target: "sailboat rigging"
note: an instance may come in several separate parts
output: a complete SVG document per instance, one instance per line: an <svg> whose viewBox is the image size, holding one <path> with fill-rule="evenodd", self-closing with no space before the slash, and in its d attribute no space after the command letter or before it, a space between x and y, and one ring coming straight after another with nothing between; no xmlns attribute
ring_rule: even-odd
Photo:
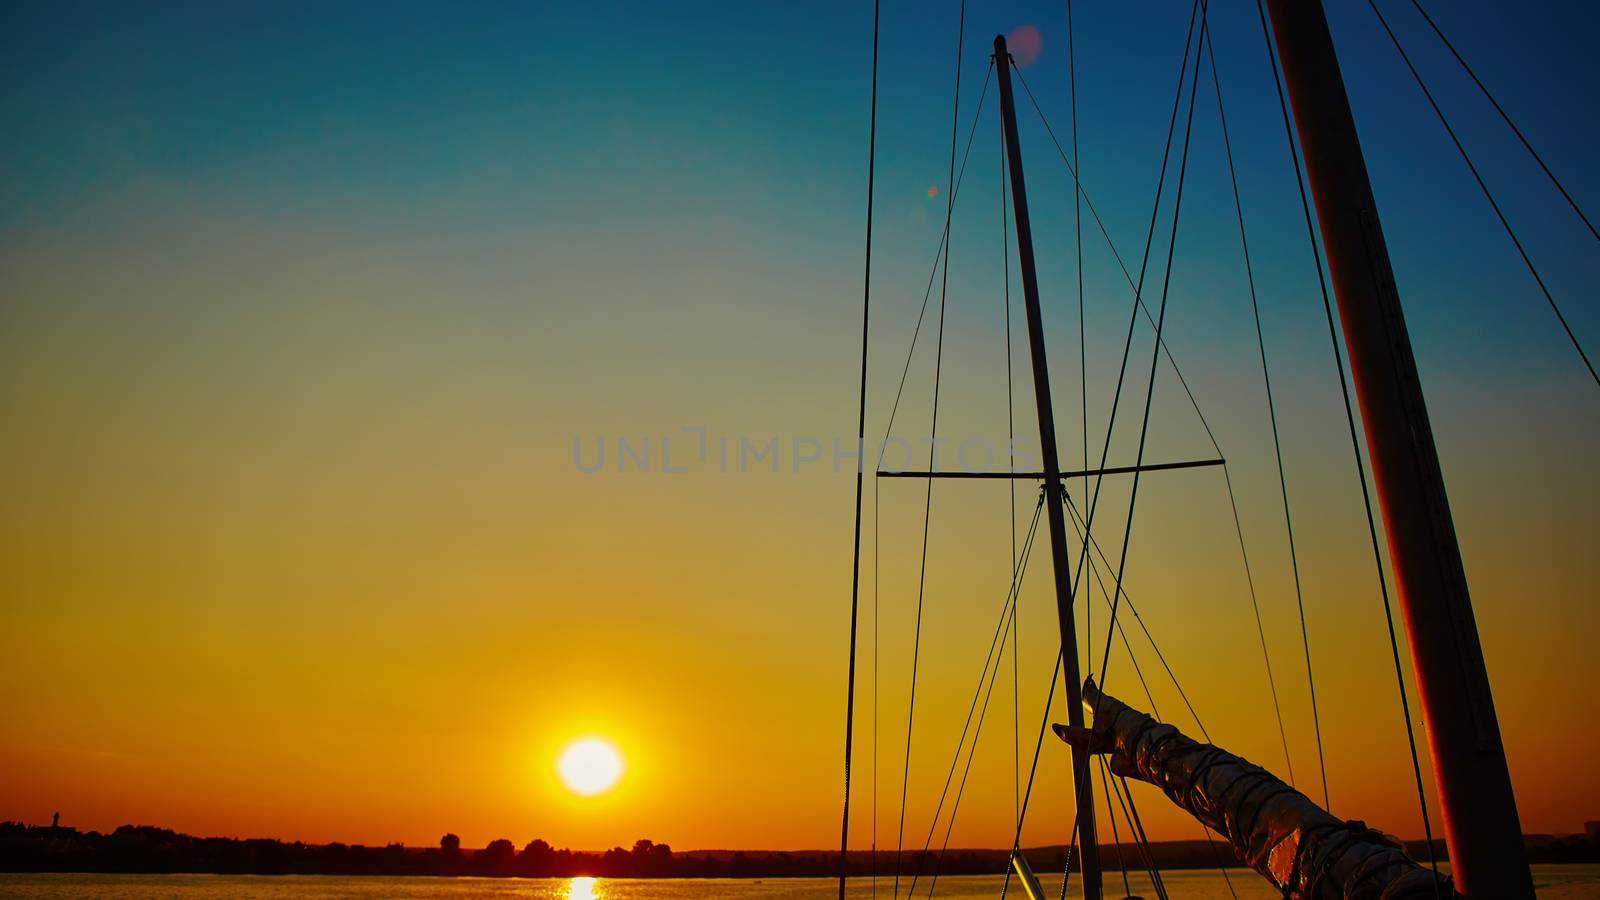
<svg viewBox="0 0 1600 900"><path fill-rule="evenodd" d="M1042 467L1032 472L884 471L879 465L874 478L1001 479L1041 482L1041 498L1020 557L1014 547L1011 592L994 640L1001 642L1006 628L1016 628L1016 596L1041 509L1046 520L1060 651L1050 693L1055 694L1055 678L1064 677L1068 722L1057 731L1070 743L1075 804L1069 870L1075 862L1084 897L1099 900L1104 894L1094 783L1096 765L1109 803L1114 797L1142 851L1147 841L1127 782L1129 776L1161 786L1205 825L1231 839L1240 855L1289 897L1376 896L1390 883L1437 892L1443 885L1468 898L1532 898L1532 879L1522 849L1521 829L1464 569L1420 380L1359 138L1321 0L1257 0L1309 233L1320 240L1339 315L1336 326L1318 255L1314 250L1376 557L1420 799L1423 790L1387 588L1383 585L1379 532L1361 465L1357 420L1345 387L1344 364L1349 363L1428 741L1452 873L1443 880L1406 859L1403 852L1327 813L1327 776L1322 777L1323 805L1219 748L1193 741L1101 691L1125 594L1122 583L1130 534L1125 533L1113 583L1106 591L1110 615L1098 678L1086 678L1076 608L1090 584L1082 573L1087 564L1098 579L1092 521L1104 477L1128 474L1132 479L1126 527L1131 532L1132 511L1142 473L1226 465L1219 445L1216 458L1145 462L1145 436L1160 353L1170 351L1161 338L1171 273L1171 244L1158 309L1152 321L1156 336L1137 457L1125 465L1107 465L1111 428L1098 466L1062 470L1052 394L1011 57L1004 34L995 38L991 58L1001 114L1003 202L1008 200L1027 331ZM1217 791L1263 792L1278 800L1278 818L1260 830L1219 813L1218 795L1189 803L1210 774L1187 766L1179 778L1165 754L1174 746L1222 765L1229 778L1208 783ZM863 471L857 471L846 738L844 817L841 837L839 896L844 897L849 872L849 803L860 581ZM1202 53L1209 53L1205 0L1196 0L1170 127L1167 153L1170 152L1187 77L1188 101L1173 219L1175 244ZM878 6L874 12L865 299L870 299L873 169L876 161ZM1031 791L1021 794L1011 866L1027 896L1038 897L1041 889L1020 852L1022 817ZM959 186L953 122L942 256L948 274L950 215ZM1496 211L1583 361L1588 357L1503 216ZM1066 479L1096 478L1093 498L1077 511L1065 489ZM860 440L866 439L867 310L863 312ZM1141 309L1149 317L1143 296L1145 264L1135 284L1133 320ZM1525 146L1534 151L1474 73L1472 77ZM1586 217L1540 158L1532 154L1586 224ZM1000 667L986 660L980 690L986 677L991 691ZM1087 199L1071 162L1076 204ZM1166 895L1154 865L1146 856L1157 894ZM1167 168L1165 153L1157 189L1158 212ZM1236 203L1239 201L1231 147L1227 150ZM1070 540L1079 540L1080 560L1072 566ZM1147 265L1156 223L1153 216L1144 258ZM964 727L955 762L959 762L968 732ZM1118 808L1105 811L1114 830ZM1241 240L1245 239L1242 208L1238 209ZM1341 330L1346 358L1337 358ZM1282 482L1282 450L1278 448L1278 472ZM1098 754L1112 753L1109 768Z"/></svg>

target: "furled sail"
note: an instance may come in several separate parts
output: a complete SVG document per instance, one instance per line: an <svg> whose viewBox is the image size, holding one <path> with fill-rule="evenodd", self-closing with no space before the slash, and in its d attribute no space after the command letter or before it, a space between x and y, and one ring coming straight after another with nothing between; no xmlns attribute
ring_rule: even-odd
<svg viewBox="0 0 1600 900"><path fill-rule="evenodd" d="M1201 743L1102 692L1090 679L1083 688L1083 702L1094 718L1089 729L1055 725L1056 733L1070 744L1108 755L1112 772L1153 784L1205 825L1227 838L1242 860L1273 883L1290 900L1397 900L1454 896L1450 880L1416 864L1394 840L1360 822L1338 819L1266 770L1213 745Z"/></svg>

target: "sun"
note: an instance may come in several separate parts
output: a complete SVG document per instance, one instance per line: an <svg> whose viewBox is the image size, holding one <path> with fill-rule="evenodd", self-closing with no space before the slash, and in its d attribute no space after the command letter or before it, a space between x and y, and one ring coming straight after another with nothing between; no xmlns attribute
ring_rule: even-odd
<svg viewBox="0 0 1600 900"><path fill-rule="evenodd" d="M606 792L616 784L624 772L624 763L620 754L612 744L601 738L590 737L575 741L562 752L557 763L557 770L563 783L576 794L583 796L593 796Z"/></svg>

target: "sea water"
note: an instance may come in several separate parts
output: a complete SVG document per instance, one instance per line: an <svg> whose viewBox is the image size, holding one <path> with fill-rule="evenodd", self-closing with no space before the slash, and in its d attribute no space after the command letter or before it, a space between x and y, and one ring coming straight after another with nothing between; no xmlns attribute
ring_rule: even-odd
<svg viewBox="0 0 1600 900"><path fill-rule="evenodd" d="M300 900L447 898L529 898L533 900L695 900L699 898L731 898L735 900L828 900L837 896L837 880L822 878L770 879L625 879L593 878L525 879L358 876L298 876L42 874L0 874L0 896L46 900L93 897L109 900ZM1193 870L1162 873L1169 896L1183 900L1271 900L1278 896L1258 875L1243 869L1225 872ZM1600 865L1534 865L1534 876L1539 897L1566 900L1600 897ZM942 876L933 887L935 896L954 898L999 897L1003 878L996 876ZM847 896L853 900L893 896L893 879L880 876L875 884L869 879L851 879ZM1128 887L1135 896L1154 898L1147 875L1129 872ZM1128 892L1118 872L1106 873L1106 898L1121 898ZM1060 877L1042 878L1048 898L1060 897ZM917 897L926 896L929 885L925 878L918 881ZM1010 882L1007 897L1023 898L1015 881ZM1067 896L1081 897L1075 878ZM902 895L910 886L909 879L901 878Z"/></svg>

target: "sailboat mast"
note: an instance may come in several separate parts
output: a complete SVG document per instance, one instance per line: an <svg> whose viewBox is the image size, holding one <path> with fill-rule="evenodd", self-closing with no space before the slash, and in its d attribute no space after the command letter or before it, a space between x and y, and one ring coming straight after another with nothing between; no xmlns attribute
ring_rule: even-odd
<svg viewBox="0 0 1600 900"><path fill-rule="evenodd" d="M1467 898L1533 898L1513 792L1462 562L1425 403L1367 171L1321 0L1267 0L1336 297L1407 629L1457 892Z"/></svg>
<svg viewBox="0 0 1600 900"><path fill-rule="evenodd" d="M1063 508L1063 489L1058 455L1030 222L1010 74L1010 59L1003 34L994 38L994 55L1012 196L1020 270L1029 337L1043 468L1046 512L1049 530L1069 722L1080 728L1085 723L1073 606L1073 595ZM1102 892L1088 748L1073 747L1072 756L1079 831L1079 846L1085 900L1099 900Z"/></svg>

